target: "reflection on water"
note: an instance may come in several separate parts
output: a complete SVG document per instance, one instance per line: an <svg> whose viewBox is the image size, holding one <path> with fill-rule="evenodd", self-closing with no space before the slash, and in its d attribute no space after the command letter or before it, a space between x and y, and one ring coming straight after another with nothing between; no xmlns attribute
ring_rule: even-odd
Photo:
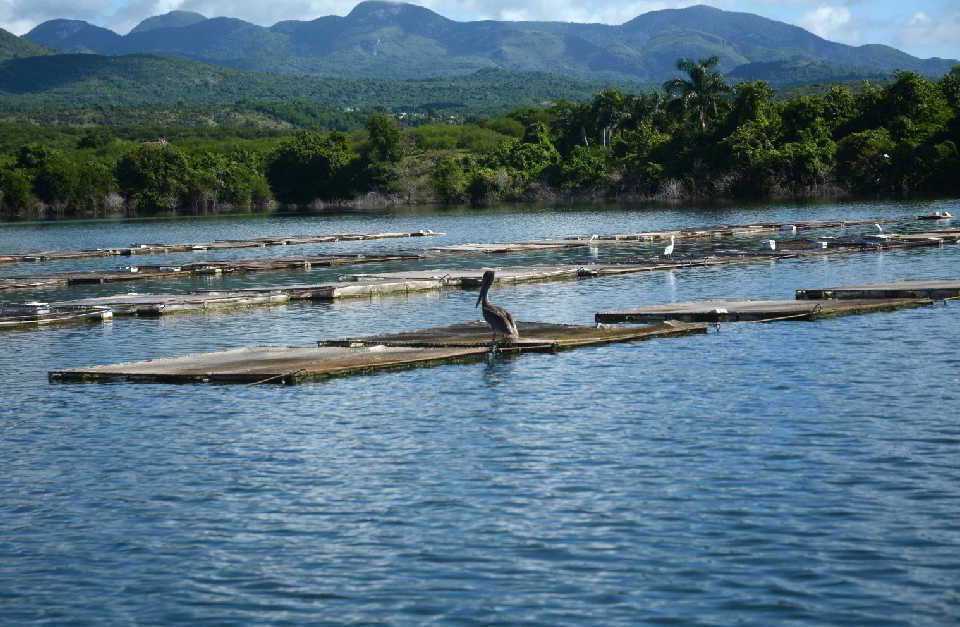
<svg viewBox="0 0 960 627"><path fill-rule="evenodd" d="M47 370L254 345L306 345L318 339L407 330L477 319L474 292L452 291L327 304L300 303L230 312L4 332L0 368L6 375L0 427L0 623L442 623L949 624L959 613L954 573L960 568L960 430L955 421L960 365L950 344L958 310L954 304L807 323L725 325L719 333L392 373L297 386L49 385ZM442 243L506 240L768 220L910 216L938 209L960 214L957 202L920 205L868 204L660 211L500 209L242 219L3 225L0 249L99 247L141 241L189 241L294 233L431 229L448 232ZM797 288L907 278L956 278L960 246L500 287L495 300L525 321L592 323L593 312L712 297L790 298ZM339 271L256 273L227 279L137 283L136 291L185 291L211 285L251 286L328 280ZM590 261L586 250L444 260L447 267ZM129 291L109 285L16 294L15 300ZM421 239L336 245L385 251L424 245ZM101 259L30 267L32 272L94 267ZM376 270L422 267L406 261Z"/></svg>

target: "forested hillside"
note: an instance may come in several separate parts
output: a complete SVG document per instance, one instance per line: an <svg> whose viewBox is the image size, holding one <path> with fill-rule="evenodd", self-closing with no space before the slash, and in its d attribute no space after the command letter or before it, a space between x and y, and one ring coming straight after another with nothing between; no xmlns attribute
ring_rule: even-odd
<svg viewBox="0 0 960 627"><path fill-rule="evenodd" d="M0 28L0 61L19 58L53 54L53 51L45 47L14 35Z"/></svg>
<svg viewBox="0 0 960 627"><path fill-rule="evenodd" d="M452 80L394 81L371 79L331 79L273 76L231 69L179 59L147 55L109 56L89 54L73 54L11 59L0 63L0 110L61 110L126 106L178 106L230 104L240 101L266 101L295 100L344 109L364 109L383 108L400 111L447 111L451 113L500 113L520 105L531 105L557 99L583 99L609 83L581 81L554 75L486 70Z"/></svg>

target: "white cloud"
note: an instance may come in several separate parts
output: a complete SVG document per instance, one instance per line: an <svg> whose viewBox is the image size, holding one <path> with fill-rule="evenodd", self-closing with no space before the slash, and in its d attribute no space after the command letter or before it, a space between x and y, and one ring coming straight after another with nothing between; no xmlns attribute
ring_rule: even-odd
<svg viewBox="0 0 960 627"><path fill-rule="evenodd" d="M564 4L549 0L529 0L525 2L514 0L407 0L455 20L542 20L620 24L646 12L669 8L678 8L704 3L704 0L636 0L632 2L599 3L592 6L574 2ZM106 21L108 26L118 32L124 33L147 17L175 10L195 11L209 17L235 17L261 25L270 25L283 20L310 20L329 15L347 15L360 0L274 0L267 2L252 2L248 0L133 0ZM711 4L721 5L729 0L705 0Z"/></svg>
<svg viewBox="0 0 960 627"><path fill-rule="evenodd" d="M89 20L95 19L108 8L111 0L73 0L66 4L63 0L0 0L0 27L16 34L23 34L37 24L51 19L58 18Z"/></svg>
<svg viewBox="0 0 960 627"><path fill-rule="evenodd" d="M822 38L847 43L857 43L861 39L857 25L853 20L852 12L846 6L820 6L806 13L798 20L798 24Z"/></svg>
<svg viewBox="0 0 960 627"><path fill-rule="evenodd" d="M955 9L945 16L934 20L924 12L915 12L899 34L898 41L902 44L908 46L927 47L950 46L960 52L960 9Z"/></svg>
<svg viewBox="0 0 960 627"><path fill-rule="evenodd" d="M419 3L447 17L464 20L489 19L519 21L554 21L592 23L620 24L646 12L671 8L679 8L705 3L704 0L647 0L619 3L574 3L564 4L548 0L531 0L521 3L514 0L428 0ZM722 0L706 3L713 4L724 4Z"/></svg>
<svg viewBox="0 0 960 627"><path fill-rule="evenodd" d="M19 34L48 19L60 18L81 19L125 33L145 18L175 10L195 11L209 17L227 16L240 18L261 25L270 25L283 20L310 20L329 15L346 15L361 0L0 0L0 26ZM646 12L702 4L737 10L738 0L604 0L594 3L548 0L404 0L423 6L451 19L463 21L484 19L588 22L620 24ZM780 2L805 2L809 0L776 0Z"/></svg>

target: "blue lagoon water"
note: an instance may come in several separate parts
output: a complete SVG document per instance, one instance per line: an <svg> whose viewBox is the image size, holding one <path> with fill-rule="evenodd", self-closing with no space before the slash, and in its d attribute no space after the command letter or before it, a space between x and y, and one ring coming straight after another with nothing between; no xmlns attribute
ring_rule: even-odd
<svg viewBox="0 0 960 627"><path fill-rule="evenodd" d="M803 323L733 324L707 335L615 345L291 386L51 385L46 371L254 345L305 345L318 339L414 329L477 319L474 292L449 292L327 304L300 303L238 311L2 332L0 370L4 375L0 427L0 624L401 624L949 625L960 619L960 369L955 342L960 303ZM434 240L393 240L182 255L187 259L408 250L429 244L508 240L771 220L872 217L899 218L944 208L960 216L960 202L659 209L544 209L444 210L255 218L226 218L0 225L0 250L63 249L305 233L431 229L448 233ZM797 288L909 278L960 278L960 246L921 249L497 288L491 297L523 320L591 324L595 311L712 297L790 298ZM4 301L50 300L129 291L160 292L327 281L353 267L6 293ZM438 267L500 266L591 259L587 250L358 266L356 271ZM4 276L115 266L129 260L93 259L0 268ZM601 256L652 251L643 244L632 249L599 248ZM174 264L177 255L136 259Z"/></svg>

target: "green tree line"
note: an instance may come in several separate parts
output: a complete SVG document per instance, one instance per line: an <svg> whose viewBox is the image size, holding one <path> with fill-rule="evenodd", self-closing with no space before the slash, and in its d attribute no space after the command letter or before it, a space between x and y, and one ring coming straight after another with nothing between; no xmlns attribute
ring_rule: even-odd
<svg viewBox="0 0 960 627"><path fill-rule="evenodd" d="M434 191L448 202L528 199L563 192L607 196L637 195L662 198L771 197L836 195L904 196L922 194L956 195L960 190L960 155L960 66L936 82L913 72L900 72L883 88L866 85L855 93L843 86L834 86L823 93L798 96L781 102L763 80L729 85L715 69L717 57L696 61L682 60L676 64L683 76L665 83L662 91L632 95L613 89L600 92L588 103L560 102L546 108L515 111L509 116L522 123L528 132L481 154L451 155L439 162L433 172Z"/></svg>
<svg viewBox="0 0 960 627"><path fill-rule="evenodd" d="M376 192L399 201L461 203L587 197L713 198L836 195L903 196L921 194L956 195L960 190L960 67L935 82L913 72L901 72L881 88L867 85L856 92L842 86L781 101L763 80L729 85L717 71L717 58L678 61L679 76L653 92L630 94L609 88L586 102L563 101L460 124L431 124L403 129L394 115L376 112L357 130L274 131L250 129L178 130L169 141L155 139L156 128L122 129L102 127L71 129L6 125L0 127L0 213L5 216L88 216L159 212L254 211L282 205L306 206L318 202L342 202Z"/></svg>

